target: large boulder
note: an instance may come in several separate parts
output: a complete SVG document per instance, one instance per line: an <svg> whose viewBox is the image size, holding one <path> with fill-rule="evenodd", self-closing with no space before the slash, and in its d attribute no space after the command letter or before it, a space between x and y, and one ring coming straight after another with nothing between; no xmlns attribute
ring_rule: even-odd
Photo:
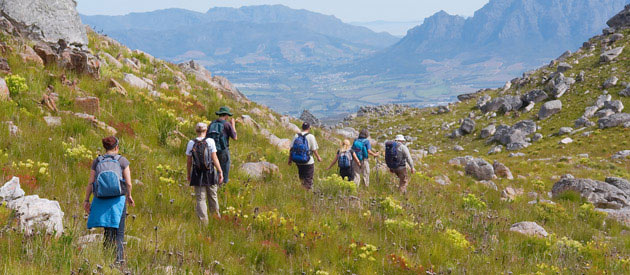
<svg viewBox="0 0 630 275"><path fill-rule="evenodd" d="M617 29L625 28L626 27L630 27L630 5L626 5L624 9L616 15L607 21L607 25L612 28Z"/></svg>
<svg viewBox="0 0 630 275"><path fill-rule="evenodd" d="M206 69L205 67L198 63L193 60L191 60L191 61L178 64L179 68L186 73L194 75L196 80L208 83L212 83L212 76L211 72Z"/></svg>
<svg viewBox="0 0 630 275"><path fill-rule="evenodd" d="M79 97L75 98L74 103L74 104L81 112L90 114L95 115L93 114L98 114L100 110L100 102L99 98L95 97L87 96L89 97Z"/></svg>
<svg viewBox="0 0 630 275"><path fill-rule="evenodd" d="M128 84L137 88L144 89L152 89L151 85L135 75L134 74L126 73L124 76L123 80L128 83Z"/></svg>
<svg viewBox="0 0 630 275"><path fill-rule="evenodd" d="M607 128L616 127L624 124L628 122L630 122L630 113L616 113L618 114L613 114L609 116L604 117L598 120L598 124L599 128L603 129Z"/></svg>
<svg viewBox="0 0 630 275"><path fill-rule="evenodd" d="M46 65L50 64L54 64L58 62L59 57L55 51L47 44L42 42L40 42L33 46L33 50L36 52Z"/></svg>
<svg viewBox="0 0 630 275"><path fill-rule="evenodd" d="M0 0L0 9L2 13L12 24L19 32L32 39L39 40L51 43L56 43L60 40L64 40L70 44L83 45L88 45L88 40L86 28L82 23L76 8L76 2L73 0Z"/></svg>
<svg viewBox="0 0 630 275"><path fill-rule="evenodd" d="M505 113L518 110L523 106L523 102L520 97L516 96L509 95L493 99L479 108L485 113L492 112L498 112Z"/></svg>
<svg viewBox="0 0 630 275"><path fill-rule="evenodd" d="M71 49L67 48L61 52L59 59L60 66L65 68L69 70L73 70L79 74L87 74L95 78L100 78L100 62L97 57L88 52L75 49Z"/></svg>
<svg viewBox="0 0 630 275"><path fill-rule="evenodd" d="M606 51L600 55L600 62L607 63L605 62L610 62L614 60L623 52L624 48L625 47L619 47Z"/></svg>
<svg viewBox="0 0 630 275"><path fill-rule="evenodd" d="M494 169L492 165L488 162L484 160L479 158L475 158L466 164L465 169L466 174L472 176L478 180L491 180L495 178Z"/></svg>
<svg viewBox="0 0 630 275"><path fill-rule="evenodd" d="M496 176L512 180L514 178L509 168L500 162L496 161L494 161L493 166L494 172L496 175Z"/></svg>
<svg viewBox="0 0 630 275"><path fill-rule="evenodd" d="M540 110L538 114L538 118L542 120L548 118L557 113L561 111L562 107L562 102L559 100L552 100L554 101L549 101L544 104L543 105Z"/></svg>
<svg viewBox="0 0 630 275"><path fill-rule="evenodd" d="M465 134L463 135L470 134L474 131L476 123L475 122L475 121L469 118L465 118L467 119L464 119L459 129L460 129L461 133Z"/></svg>
<svg viewBox="0 0 630 275"><path fill-rule="evenodd" d="M19 198L24 196L26 194L25 193L21 188L18 177L13 177L10 181L6 182L1 188L0 186L0 202L3 201L11 201Z"/></svg>
<svg viewBox="0 0 630 275"><path fill-rule="evenodd" d="M457 157L452 159L447 162L451 165L464 166L469 162L475 159L471 156L465 156L463 157Z"/></svg>
<svg viewBox="0 0 630 275"><path fill-rule="evenodd" d="M515 125L511 126L502 125L498 126L492 140L500 143L506 146L506 149L510 151L523 149L530 145L526 137L536 132L537 128L536 123L530 120L518 121Z"/></svg>
<svg viewBox="0 0 630 275"><path fill-rule="evenodd" d="M549 235L548 234L545 229L541 227L541 226L534 222L520 222L512 225L509 230L513 232L515 232L529 236L534 237L546 237Z"/></svg>
<svg viewBox="0 0 630 275"><path fill-rule="evenodd" d="M525 104L534 103L538 103L543 101L547 99L548 97L547 93L544 91L539 89L535 89L530 91L522 96L521 99Z"/></svg>
<svg viewBox="0 0 630 275"><path fill-rule="evenodd" d="M557 197L567 191L573 191L578 193L598 208L604 208L619 209L623 207L630 206L630 195L612 184L605 182L598 181L590 179L577 179L570 176L564 176L561 180L554 184L552 191L553 197Z"/></svg>
<svg viewBox="0 0 630 275"><path fill-rule="evenodd" d="M480 134L481 138L485 139L490 137L494 135L496 131L496 126L493 124L492 124L482 129Z"/></svg>
<svg viewBox="0 0 630 275"><path fill-rule="evenodd" d="M267 162L251 162L249 163L245 163L240 166L241 171L248 175L250 178L261 179L266 175L271 174L279 174L279 169L277 165Z"/></svg>
<svg viewBox="0 0 630 275"><path fill-rule="evenodd" d="M316 117L309 111L308 110L304 110L301 115L300 118L303 122L307 122L308 123L312 126L320 126L321 124L320 120Z"/></svg>
<svg viewBox="0 0 630 275"><path fill-rule="evenodd" d="M32 195L30 196L23 197L10 201L7 205L8 208L13 210L17 213L19 227L26 235L32 235L37 232L44 232L48 234L54 234L59 237L64 231L63 222L64 211L63 213L58 202L40 198L36 195Z"/></svg>
<svg viewBox="0 0 630 275"><path fill-rule="evenodd" d="M351 127L347 127L343 128L337 129L336 128L335 133L340 135L346 138L351 139L357 138L359 136L359 132L355 129Z"/></svg>

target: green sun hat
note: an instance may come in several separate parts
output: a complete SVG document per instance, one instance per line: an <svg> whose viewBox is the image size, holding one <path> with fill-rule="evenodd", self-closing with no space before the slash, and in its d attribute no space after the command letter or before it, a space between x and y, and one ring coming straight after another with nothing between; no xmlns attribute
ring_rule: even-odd
<svg viewBox="0 0 630 275"><path fill-rule="evenodd" d="M231 113L229 108L225 106L222 106L215 114L220 116L224 115L233 116L233 114Z"/></svg>

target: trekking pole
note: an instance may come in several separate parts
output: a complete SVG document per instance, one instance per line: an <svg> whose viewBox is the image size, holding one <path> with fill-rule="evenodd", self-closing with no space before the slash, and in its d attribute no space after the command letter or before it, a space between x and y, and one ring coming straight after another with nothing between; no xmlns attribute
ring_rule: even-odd
<svg viewBox="0 0 630 275"><path fill-rule="evenodd" d="M380 162L378 158L375 158L376 164L376 173L377 183L380 184Z"/></svg>

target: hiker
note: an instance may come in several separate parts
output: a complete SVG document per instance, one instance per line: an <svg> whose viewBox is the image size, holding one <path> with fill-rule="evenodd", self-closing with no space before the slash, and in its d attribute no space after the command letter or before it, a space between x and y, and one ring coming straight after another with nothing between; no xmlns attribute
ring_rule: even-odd
<svg viewBox="0 0 630 275"><path fill-rule="evenodd" d="M127 159L119 154L119 140L113 136L102 139L102 144L106 151L104 155L99 156L94 160L92 164L84 202L84 209L89 215L87 223L87 229L100 227L104 227L104 246L108 248L116 247L116 263L120 264L124 263L124 244L125 222L127 209L127 205L136 206L131 194L132 189L130 163ZM90 196L94 196L90 204Z"/></svg>
<svg viewBox="0 0 630 275"><path fill-rule="evenodd" d="M405 144L405 139L403 135L397 135L393 141L386 142L386 150L385 157L386 163L391 172L395 174L399 179L399 189L401 193L406 193L406 189L409 181L409 175L407 169L407 165L409 166L412 174L415 173L414 165L408 148Z"/></svg>
<svg viewBox="0 0 630 275"><path fill-rule="evenodd" d="M361 165L360 161L357 155L354 150L352 150L350 142L348 139L342 141L340 149L338 150L335 158L327 169L330 170L337 162L339 169L339 174L343 179L347 178L348 181L354 181L355 174L353 171L353 167L356 165L360 170Z"/></svg>
<svg viewBox="0 0 630 275"><path fill-rule="evenodd" d="M299 176L303 187L309 190L313 187L314 165L315 161L312 155L314 155L320 163L322 160L318 153L318 145L314 136L310 132L311 128L309 123L304 122L302 126L302 132L295 135L291 147L288 163L290 166L292 162L295 162L298 168Z"/></svg>
<svg viewBox="0 0 630 275"><path fill-rule="evenodd" d="M371 144L369 140L369 131L366 129L362 129L359 134L358 138L354 140L352 147L356 154L359 159L360 165L353 162L353 168L354 174L353 173L354 182L358 188L360 184L362 180L366 187L369 187L370 177L370 165L368 160L369 156L378 157L379 155L378 153L372 150Z"/></svg>
<svg viewBox="0 0 630 275"><path fill-rule="evenodd" d="M221 165L221 168L223 172L223 183L228 183L231 160L229 148L229 139L237 140L236 124L236 120L233 118L230 119L233 115L228 107L224 106L214 113L220 117L210 124L206 137L214 140L217 151L217 156Z"/></svg>
<svg viewBox="0 0 630 275"><path fill-rule="evenodd" d="M223 182L223 173L220 162L217 155L217 149L214 140L206 137L208 126L204 123L199 122L194 129L198 137L189 141L186 148L187 164L187 178L190 184L195 189L196 205L196 212L198 217L204 224L208 224L208 214L207 209L210 205L210 211L220 218L219 207L217 193L219 185Z"/></svg>

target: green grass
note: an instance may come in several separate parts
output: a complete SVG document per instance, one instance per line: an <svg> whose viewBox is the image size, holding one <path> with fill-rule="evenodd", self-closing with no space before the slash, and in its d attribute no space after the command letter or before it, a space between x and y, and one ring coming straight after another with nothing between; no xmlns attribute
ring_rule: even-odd
<svg viewBox="0 0 630 275"><path fill-rule="evenodd" d="M217 93L205 84L190 79L192 97L184 97L175 90L175 78L159 60L151 65L146 57L135 55L143 64L138 76L154 75L156 84L166 82L174 90L162 90L163 99L154 99L145 91L128 86L119 79L130 69L102 68L102 80L96 80L51 66L41 67L23 63L14 52L2 56L8 59L14 74L24 77L29 89L13 96L13 102L0 102L0 121L12 121L21 129L18 136L10 136L4 125L0 129L0 177L20 176L26 193L58 200L64 212L65 233L59 238L43 235L26 237L17 231L15 220L6 208L0 207L0 268L5 274L82 273L115 273L112 254L96 242L80 248L77 243L78 237L102 231L86 229L84 213L80 206L89 174L90 157L69 153L67 144L86 147L81 152L101 153L100 140L106 133L79 119L64 114L61 127L47 127L42 117L49 112L37 104L48 85L52 85L60 97L58 105L61 110L74 110L72 99L85 94L100 97L102 110L96 117L119 130L123 154L131 160L132 178L143 182L134 186L135 209L130 207L126 235L135 237L128 241L126 270L139 274L191 273L250 274L268 273L345 274L416 274L428 271L443 273L499 274L503 273L624 274L630 269L630 239L626 227L597 213L579 197L567 194L553 204L530 205L526 194L511 202L501 201L500 194L459 173L463 168L445 165L451 157L469 154L500 161L510 167L516 180L495 180L500 189L510 186L545 196L559 176L566 173L600 180L609 175L628 177L629 162L610 162L611 154L628 146L621 142L630 137L626 129L595 130L590 137L574 136L575 143L564 146L557 145L559 137L546 137L562 126L570 126L599 93L598 85L606 78L608 69L603 69L601 74L577 85L562 99L565 107L561 113L540 123L545 139L521 151L528 155L523 158L508 158L506 152L491 156L484 155L492 147L475 134L456 140L445 139L441 123L456 121L473 110L474 101L458 103L448 115L431 115L429 110L412 109L397 117L360 118L352 123L354 127L370 126L374 136L384 141L383 131L391 126L410 125L403 133L421 138L411 148L417 149L435 144L443 151L418 163L419 173L412 175L407 195L398 194L395 177L373 169L371 186L355 190L330 178L335 171L326 172L321 164L317 166L315 192L305 192L298 183L296 167L286 166L286 153L273 147L255 130L238 124L239 140L232 143L233 165L230 183L220 189L219 196L223 217L204 226L195 218L193 190L185 183L183 150L187 141L173 134L176 129L192 138L194 122L214 119L213 113L219 106L228 105L238 114L248 114L280 138L290 138L292 133L267 117L249 113L252 108L266 109L254 103L239 103ZM259 180L251 180L237 168L241 163L263 159L278 165L281 172ZM545 239L530 238L509 232L509 226L519 221L536 221L552 235ZM627 71L629 54L625 53L615 65L598 65L597 56L584 59L567 74L617 66L619 72ZM318 139L326 163L331 161L337 146L324 131L317 129L314 133ZM97 35L90 34L91 50L132 57L130 53L116 46L103 47ZM533 112L516 117L512 114L478 122L477 130L492 122L508 124L534 116ZM110 77L117 79L130 92L127 97L110 93L107 83ZM59 78L62 73L79 81L78 90L62 85ZM446 174L453 184L446 186L437 185L432 178ZM464 146L465 152L451 151L455 143ZM3 41L15 47L18 41L4 36ZM579 153L589 153L590 159L577 159ZM47 173L38 173L45 162L48 168ZM590 89L591 93L584 96L579 91ZM566 156L574 157L567 161L559 161ZM618 88L608 90L615 96Z"/></svg>

